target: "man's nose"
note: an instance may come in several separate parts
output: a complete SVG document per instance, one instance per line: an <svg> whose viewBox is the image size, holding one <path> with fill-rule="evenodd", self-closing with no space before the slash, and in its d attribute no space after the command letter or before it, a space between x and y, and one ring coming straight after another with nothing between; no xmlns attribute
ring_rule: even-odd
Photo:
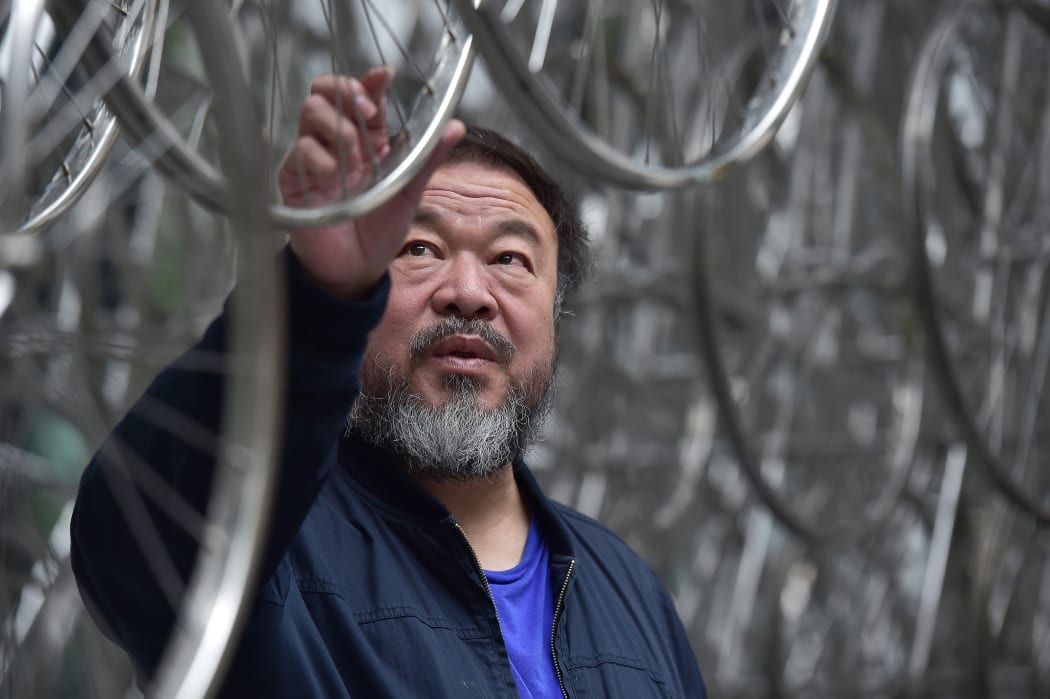
<svg viewBox="0 0 1050 699"><path fill-rule="evenodd" d="M432 305L437 314L491 320L496 314L498 309L496 301L489 288L489 280L484 262L472 256L460 255L447 261L438 286L432 298Z"/></svg>

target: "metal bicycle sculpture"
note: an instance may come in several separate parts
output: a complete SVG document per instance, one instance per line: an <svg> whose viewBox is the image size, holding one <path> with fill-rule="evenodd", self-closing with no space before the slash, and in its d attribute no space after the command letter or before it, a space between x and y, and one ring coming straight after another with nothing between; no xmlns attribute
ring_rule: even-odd
<svg viewBox="0 0 1050 699"><path fill-rule="evenodd" d="M1050 56L1050 35L1045 14L1033 13L1029 3L1005 4L962 1L947 8L937 19L917 61L910 85L901 144L903 184L908 226L912 236L916 299L930 339L931 359L948 405L971 450L993 484L1015 505L1044 525L1050 524L1050 485L1043 467L1050 459L1050 305L1050 244L1045 233L1049 216L1045 194L1050 186L1050 89L1042 67ZM989 27L996 28L997 41L989 41Z"/></svg>
<svg viewBox="0 0 1050 699"><path fill-rule="evenodd" d="M263 186L247 173L263 171L251 165L262 149L252 141L250 95L224 36L230 34L226 18L209 3L199 3L188 11L186 22L209 66L213 82L237 98L216 108L214 122L226 148L223 159L247 170L231 192L229 225L236 241L238 294L232 299L231 349L238 363L231 368L222 436L201 436L214 451L218 467L206 513L173 495L148 465L122 459L104 473L161 591L183 612L151 692L159 696L202 696L228 657L229 638L235 633L258 547L258 534L269 512L280 349L280 320L259 313L256 304L279 309L278 278L274 271L275 236L258 235L270 225L253 205ZM170 357L171 330L144 317L122 323L140 299L124 297L124 292L144 291L111 287L123 281L111 266L129 257L127 250L105 250L129 242L106 233L101 236L75 235L83 223L68 215L46 230L16 231L19 240L33 240L38 251L32 257L0 255L9 288L2 315L0 365L7 387L2 402L5 450L4 484L37 500L39 488L57 489L58 497L76 483L56 473L57 462L33 453L31 420L43 410L61 417L91 443L98 437L107 407L103 397L132 370ZM30 560L3 557L5 596L13 607L4 611L2 685L5 695L35 694L58 678L39 669L42 649L52 661L63 653L77 615L69 616L68 537L64 546L43 543L24 552ZM191 578L185 580L165 553L148 511L161 512L202 544ZM110 47L110 24L97 21L109 3L93 3L50 14L69 48L72 37L101 36ZM12 73L4 84L4 123L29 125L31 116L8 88L20 78ZM186 430L186 419L162 405L151 418L168 430ZM96 104L107 87L89 81L73 103ZM23 167L26 182L40 165L32 157L4 161L7 172ZM94 77L129 67L110 55ZM112 195L94 188L76 194L89 200ZM97 258L77 258L93 242L103 254ZM215 257L212 271L219 279L227 272ZM93 157L105 158L104 143L96 143ZM38 36L37 26L21 27L30 39ZM52 538L61 535L64 519L59 515ZM25 57L15 57L15 69L25 70ZM21 569L35 559L31 576ZM67 628L63 637L54 637L55 628ZM35 51L30 41L21 49Z"/></svg>
<svg viewBox="0 0 1050 699"><path fill-rule="evenodd" d="M273 433L274 384L278 326L257 309L277 307L264 245L248 246L271 222L294 228L363 213L385 200L419 167L460 97L472 57L470 39L456 23L454 9L435 4L438 31L411 35L438 38L410 48L408 42L385 45L377 34L396 35L371 2L358 5L354 18L323 5L321 28L301 20L301 36L280 22L292 6L273 3L239 3L235 14L239 35L211 6L191 8L189 15L201 64L207 67L195 87L205 93L188 120L164 111L162 94L155 100L136 78L150 49L160 53L159 39L185 25L181 11L168 18L161 5L142 1L122 7L133 27L135 62L125 62L120 51L126 27L106 21L108 2L56 2L47 9L64 41L55 62L41 64L54 71L54 90L69 92L69 75L85 76L84 84L40 129L55 147L62 178L47 177L51 187L21 186L40 174L44 157L24 158L21 135L6 142L4 166L9 175L8 202L30 201L26 215L13 216L3 235L37 241L40 251L27 258L11 247L2 262L13 284L12 298L4 304L4 346L9 376L49 383L61 376L66 384L50 402L66 402L72 424L92 403L68 399L77 390L96 397L108 389L79 386L89 379L70 380L70 371L93 362L103 363L106 377L136 356L148 356L165 337L140 331L132 345L60 307L35 307L37 294L55 284L45 295L87 303L89 290L76 272L49 280L47 267L78 246L69 214L79 199L105 210L120 194L99 185L101 200L88 187L112 153L112 128L98 129L95 114L114 112L133 148L124 156L141 175L143 165L155 167L210 207L234 214L240 294L234 294L236 317L241 319L232 345L238 363L248 360L236 347L257 347L252 366L233 367L225 433L199 437L227 445L221 477L205 520L151 478L146 464L126 463L122 472L109 474L163 589L174 599L185 588L181 619L151 693L160 696L198 696L213 690L235 630L265 513ZM396 110L404 148L364 190L352 192L336 207L293 209L275 203L269 207L270 221L254 203L265 198L244 174L272 172L272 156L284 146L296 104L283 59L319 36L328 36L328 65L301 65L300 74L325 70L353 73L355 62L338 51L336 41L353 21L370 29L375 49L356 59L373 64L390 60L382 49L402 55L407 85L401 90L405 111ZM28 600L13 601L28 621L22 636L5 639L4 686L20 693L19 673L42 630L67 608L70 579L61 544L37 550L47 574L20 590L39 589L49 602L27 616ZM180 581L166 561L144 510L157 508L201 538L204 552L190 581ZM250 53L249 75L268 75L266 122L271 144L269 163L257 160L266 149L232 136L250 134L256 95L247 94L229 36L248 37L264 50ZM30 119L19 108L18 80L6 80L2 115L8 134L30 134ZM239 144L238 151L219 170L190 143L208 144L208 139ZM98 267L79 270L105 288L112 251L102 249ZM153 418L173 430L194 429L180 416L155 405ZM28 74L35 46L16 46L16 78ZM752 112L747 117L767 130L783 115ZM171 67L163 63L146 84L171 82ZM39 465L43 462L19 447L17 461ZM106 431L101 424L83 428L93 441ZM218 174L222 170L239 173L233 187ZM804 33L810 51L819 22ZM37 5L30 24L44 21ZM156 32L149 31L148 18L161 23ZM424 52L422 66L411 50ZM797 66L779 65L794 76ZM797 92L797 76L787 87ZM34 219L34 211L54 212ZM21 36L38 37L36 29Z"/></svg>
<svg viewBox="0 0 1050 699"><path fill-rule="evenodd" d="M173 347L188 345L221 301L232 269L237 269L229 359L189 356L182 359L227 375L222 433L202 433L191 417L162 404L143 406L147 419L215 453L218 465L205 512L176 494L149 466L125 454L106 475L163 597L179 611L174 631L148 693L152 696L195 697L215 692L241 618L267 517L279 396L279 361L283 339L275 253L281 237L264 233L277 220L296 227L363 213L392 195L420 167L459 98L473 54L451 11L437 3L406 3L398 25L368 2L355 7L350 16L331 12L331 2L290 22L279 13L301 11L302 3L238 3L232 24L213 3L179 7L168 18L155 1L120 8L126 17L158 17L156 38L167 36L165 55L154 74L160 85L156 98L140 85L122 52L124 24L108 21L110 4L101 0L57 1L46 7L21 5L8 27L30 40L13 43L18 58L4 82L2 118L8 133L46 133L64 175L81 159L99 166L60 191L65 215L29 221L24 214L50 205L56 188L35 185L42 172L49 180L50 159L25 157L21 136L4 147L5 201L14 213L1 235L0 274L0 368L11 391L1 400L4 491L27 493L34 502L49 488L45 515L4 500L2 507L18 549L0 548L4 628L0 667L0 693L19 696L60 691L70 682L106 697L128 685L127 671L109 657L84 666L69 655L98 647L97 633L84 635L84 611L76 601L68 560L68 505L61 507L76 486L75 474L60 472L58 459L40 455L34 436L42 419L53 418L92 450L146 379L174 357ZM397 136L381 173L334 208L259 207L274 187L266 179L291 138L309 78L325 72L356 73L366 65L399 64L404 78L390 89ZM149 512L174 522L201 545L192 576L184 580L161 543ZM78 79L83 86L52 111L20 109L19 87L44 84L37 73L56 83L48 88L69 95ZM162 171L208 206L226 213L228 224L210 219L194 207L153 201L167 190L151 171ZM131 147L113 149L82 114L88 107L117 114ZM249 93L244 74L268 73L267 128L254 128L259 94ZM43 25L54 26L62 47L54 64L32 56ZM47 657L75 665L76 674L48 672L39 665ZM255 44L244 73L232 37ZM349 31L362 38L359 55L339 54ZM185 230L156 229L177 210ZM179 286L180 300L155 284L156 275ZM32 534L38 526L53 532L52 541ZM147 38L135 46L161 53ZM126 235L113 219L129 218ZM237 173L227 184L216 173ZM265 132L270 143L252 140Z"/></svg>
<svg viewBox="0 0 1050 699"><path fill-rule="evenodd" d="M411 24L437 26L419 35L430 39L414 47L401 40L385 14L369 0L346 7L323 1L311 6L262 0L236 4L237 21L246 40L251 39L259 50L254 56L249 74L266 82L263 109L269 143L278 151L288 147L297 119L299 99L292 99L292 86L321 51L328 63L313 61L313 71L356 75L369 66L391 62L410 86L392 110L396 117L391 154L379 163L370 138L364 138L366 154L375 164L370 180L346 193L341 201L327 205L293 207L273 200L269 212L276 225L292 229L319 225L363 215L385 202L403 187L424 163L461 97L473 59L472 39L459 26L455 13L440 2L403 4L403 9L417 14ZM167 175L207 206L221 211L228 180L211 162L189 144L167 117L138 91L129 77L119 79L105 98L120 119L128 138ZM373 50L351 55L341 39L366 25ZM106 62L107 48L96 40L82 59L89 72L98 69ZM310 27L307 7L325 20L321 27ZM291 13L301 31L288 31L287 14ZM302 52L291 68L284 64L297 51ZM363 123L356 104L345 106Z"/></svg>
<svg viewBox="0 0 1050 699"><path fill-rule="evenodd" d="M2 93L7 107L1 112L5 171L0 173L2 187L0 229L4 236L27 236L43 229L65 214L96 178L120 135L116 118L99 97L111 82L126 71L130 79L138 80L149 64L146 92L150 96L155 88L156 74L167 15L168 0L114 4L102 9L89 21L81 22L79 32L60 38L45 11L45 0L16 3L12 6L2 41L6 45L9 63ZM75 82L79 50L90 35L93 23L109 25L113 59L79 88ZM53 174L32 186L39 191L26 192L26 162L38 163L52 162ZM25 105L19 110L11 105Z"/></svg>
<svg viewBox="0 0 1050 699"><path fill-rule="evenodd" d="M187 12L181 26L194 38L216 87L231 97L214 108L214 128L225 145L224 160L247 170L228 194L232 215L227 221L236 248L238 293L231 298L230 349L236 359L231 367L211 359L216 371L228 373L221 435L195 434L198 443L214 452L218 465L206 511L201 512L180 497L147 465L130 458L115 459L105 475L163 597L182 613L150 692L158 696L201 696L207 693L229 657L230 640L236 633L268 511L278 399L281 321L259 313L259 304L268 309L280 308L279 278L274 267L276 236L259 235L271 225L254 205L263 192L262 165L251 166L263 151L252 128L251 98L226 37L232 32L224 15L211 3L198 3ZM114 247L136 243L104 231L101 235L83 232L91 226L69 214L47 228L13 231L20 241L33 240L38 252L31 257L12 256L8 246L0 257L8 288L0 320L0 371L11 390L2 399L5 487L38 501L40 489L51 489L58 503L76 482L57 470L60 462L30 438L40 415L52 415L92 444L108 429L102 416L113 412L105 397L124 392L129 373L149 366L155 372L173 353L168 343L180 340L170 327L152 322L143 296L123 297L124 291L147 293L143 288L115 289L123 280L114 267L134 254ZM23 558L4 556L2 571L6 599L0 686L7 695L27 696L62 687L54 668L44 673L38 664L63 659L79 614L69 600L68 505L57 515L42 514L53 527L51 539L28 547ZM110 3L51 6L48 15L69 47L76 36L112 47L113 25L100 21ZM161 545L151 511L167 517L200 543L192 575L185 580ZM131 80L128 63L111 51L93 77L108 76L80 91L63 113L98 102L115 70ZM5 123L29 124L34 102L17 103L8 88L26 76L7 75L2 113ZM102 170L91 187L68 195L107 208L121 204ZM168 406L153 406L150 418L165 430L194 432L192 421ZM29 159L4 161L5 171L27 182L48 164ZM32 53L43 15L38 14L36 26L18 26L29 38L20 49ZM212 275L220 280L230 272L218 257L212 258ZM79 668L88 679L107 669L102 663ZM88 681L81 685L104 692L112 683ZM29 61L17 55L11 64L25 71ZM6 514L31 514L5 502ZM105 159L104 144L96 143L93 157ZM70 152L77 153L82 140L75 137Z"/></svg>
<svg viewBox="0 0 1050 699"><path fill-rule="evenodd" d="M687 2L556 2L527 3L520 0L456 0L496 83L535 131L558 156L600 181L633 188L654 189L681 187L714 179L730 166L747 160L767 144L797 98L816 59L833 15L834 0L765 0L753 3ZM742 34L754 37L758 46L750 81L727 84L713 71L722 53L733 49Z"/></svg>
<svg viewBox="0 0 1050 699"><path fill-rule="evenodd" d="M704 204L685 216L706 233L697 245L703 267L695 274L699 335L715 399L740 464L760 499L787 528L808 542L842 547L876 530L897 505L914 461L923 404L924 369L921 342L907 290L907 258L904 245L885 232L900 227L893 219L895 192L880 188L879 171L894 171L885 155L894 140L870 114L885 5L871 1L840 22L839 29L856 50L851 56L825 55L785 134L744 173L710 190ZM835 85L839 73L846 75L846 85ZM830 187L837 196L821 196Z"/></svg>

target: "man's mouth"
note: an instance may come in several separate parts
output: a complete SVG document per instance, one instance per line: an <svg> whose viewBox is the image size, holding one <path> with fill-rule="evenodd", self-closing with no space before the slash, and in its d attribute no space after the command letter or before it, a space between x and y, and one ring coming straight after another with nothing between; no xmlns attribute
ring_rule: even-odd
<svg viewBox="0 0 1050 699"><path fill-rule="evenodd" d="M437 359L453 361L457 360L468 361L472 364L484 362L494 362L499 360L499 355L493 347L479 337L468 335L454 335L437 341L431 349L430 356Z"/></svg>
<svg viewBox="0 0 1050 699"><path fill-rule="evenodd" d="M409 345L410 355L415 360L436 360L452 368L478 369L495 364L509 365L516 349L512 342L498 332L486 321L476 318L469 320L457 317L451 317L417 332L411 339Z"/></svg>

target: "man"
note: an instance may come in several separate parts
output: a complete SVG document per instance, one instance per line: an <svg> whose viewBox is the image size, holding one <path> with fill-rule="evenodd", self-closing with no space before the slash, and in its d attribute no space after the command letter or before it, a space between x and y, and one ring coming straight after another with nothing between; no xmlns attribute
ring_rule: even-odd
<svg viewBox="0 0 1050 699"><path fill-rule="evenodd" d="M257 601L223 689L226 696L350 697L703 697L704 684L670 597L648 566L602 526L544 497L521 459L547 408L555 364L557 319L567 294L589 268L586 234L564 195L527 154L495 134L452 122L420 175L389 203L357 221L293 234L286 257L289 274L290 342L285 431L278 496ZM103 473L110 454L135 452L199 507L206 503L210 455L142 419L134 407L84 474L73 522L73 565L88 605L147 676L156 669L174 614L128 533ZM355 117L361 113L379 158L387 154L385 99L389 70L377 68L357 80L327 75L315 81L303 108L299 136L278 180L289 205L324 202L368 176L370 166ZM176 364L156 379L143 400L161 401L208 427L218 424L221 378ZM195 545L176 525L153 513L165 545L184 574L192 565ZM226 319L220 315L196 349L223 351Z"/></svg>

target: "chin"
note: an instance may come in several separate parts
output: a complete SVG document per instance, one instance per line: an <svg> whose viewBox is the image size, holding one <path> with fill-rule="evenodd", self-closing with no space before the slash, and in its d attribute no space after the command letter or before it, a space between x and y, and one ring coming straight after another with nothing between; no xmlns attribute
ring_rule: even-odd
<svg viewBox="0 0 1050 699"><path fill-rule="evenodd" d="M495 410L507 400L508 390L506 386L494 386L491 379L471 374L448 373L441 376L436 385L429 381L415 387L419 396L427 403L434 407L443 407L454 399L472 397L486 410Z"/></svg>

